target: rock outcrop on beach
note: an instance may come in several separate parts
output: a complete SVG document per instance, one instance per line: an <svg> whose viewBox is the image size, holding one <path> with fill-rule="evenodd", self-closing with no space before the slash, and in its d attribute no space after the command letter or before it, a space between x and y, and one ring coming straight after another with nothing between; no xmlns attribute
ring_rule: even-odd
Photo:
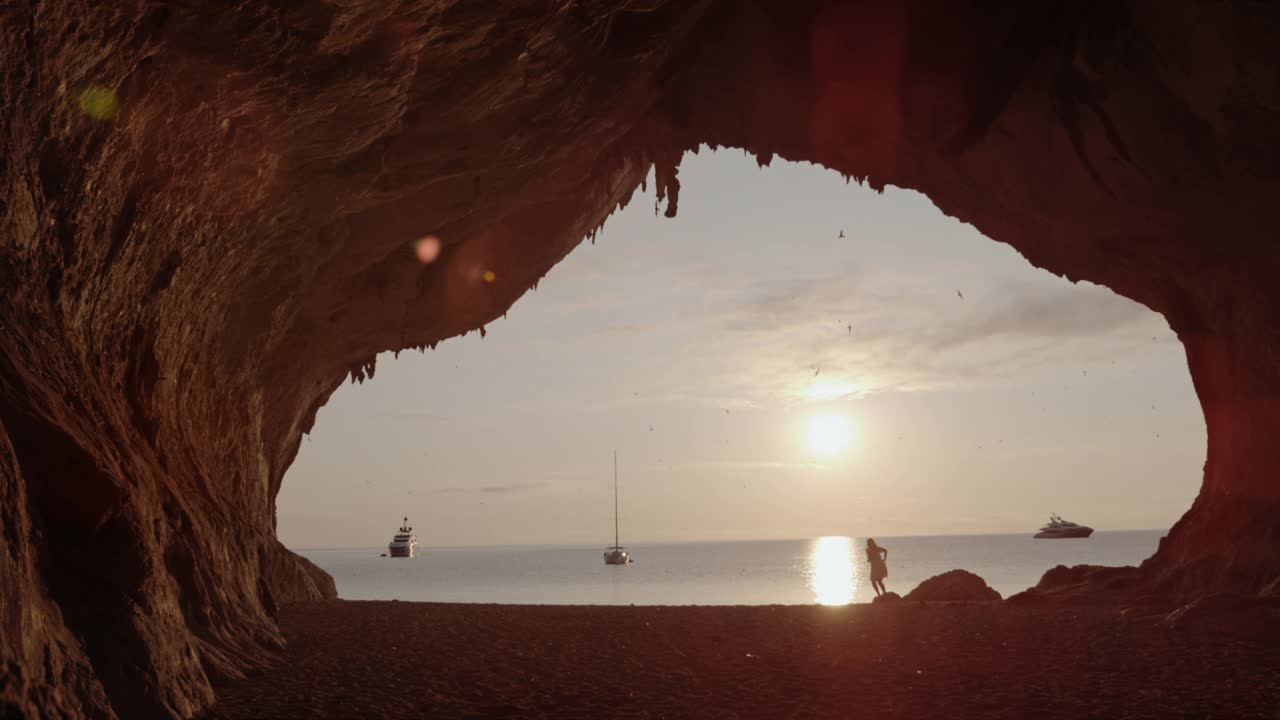
<svg viewBox="0 0 1280 720"><path fill-rule="evenodd" d="M551 7L442 0L214 3L13 0L0 6L0 288L0 694L0 714L185 718L211 702L210 677L234 677L270 659L282 641L273 614L283 601L332 596L333 585L275 541L274 500L302 437L339 384L373 377L378 352L429 348L499 317L653 174L665 213L677 212L679 158L704 144L745 149L766 165L775 157L816 162L879 189L890 184L926 192L940 208L1052 272L1105 285L1162 313L1183 343L1209 432L1202 493L1140 572L1145 586L1190 599L1212 587L1252 594L1280 578L1280 450L1272 438L1280 417L1280 289L1275 199L1280 191L1280 15L1267 3L994 3L803 0L780 3L568 0Z"/></svg>
<svg viewBox="0 0 1280 720"><path fill-rule="evenodd" d="M1144 582L1144 574L1140 568L1129 566L1117 567L1082 565L1069 567L1060 565L1046 571L1036 586L1010 596L1007 601L1014 604L1035 604L1049 602L1072 604L1125 603L1139 602L1151 605L1172 605L1182 599L1183 595L1168 588Z"/></svg>
<svg viewBox="0 0 1280 720"><path fill-rule="evenodd" d="M922 582L905 596L904 600L931 602L998 602L1002 599L1000 594L989 586L980 576L962 569L956 569L932 577Z"/></svg>
<svg viewBox="0 0 1280 720"><path fill-rule="evenodd" d="M903 599L898 593L890 591L877 596L872 599L872 604L884 604L886 605L898 603Z"/></svg>

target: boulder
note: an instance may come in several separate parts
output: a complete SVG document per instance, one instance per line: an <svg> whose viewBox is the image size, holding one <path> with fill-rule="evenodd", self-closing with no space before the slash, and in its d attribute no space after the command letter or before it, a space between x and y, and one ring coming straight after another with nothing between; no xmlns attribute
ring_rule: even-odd
<svg viewBox="0 0 1280 720"><path fill-rule="evenodd" d="M1074 605L1101 604L1113 604L1122 599L1128 604L1151 606L1167 605L1171 600L1172 592L1153 587L1141 592L1134 592L1141 580L1141 569L1131 566L1112 567L1089 565L1065 566L1059 565L1045 572L1038 584L1005 600L1012 604L1052 603Z"/></svg>
<svg viewBox="0 0 1280 720"><path fill-rule="evenodd" d="M1000 594L988 586L984 580L976 574L960 569L956 569L927 579L908 594L904 599L919 601L986 602L997 602L1002 599Z"/></svg>

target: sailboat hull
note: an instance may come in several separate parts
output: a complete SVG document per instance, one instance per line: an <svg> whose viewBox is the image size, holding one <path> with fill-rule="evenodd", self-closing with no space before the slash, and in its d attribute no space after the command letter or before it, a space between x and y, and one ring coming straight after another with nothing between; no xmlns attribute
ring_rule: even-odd
<svg viewBox="0 0 1280 720"><path fill-rule="evenodd" d="M614 545L607 548L603 554L606 565L626 565L632 562L631 558L628 552L620 545L618 527L618 506L617 483L617 454L615 449L614 454L614 488L615 534Z"/></svg>

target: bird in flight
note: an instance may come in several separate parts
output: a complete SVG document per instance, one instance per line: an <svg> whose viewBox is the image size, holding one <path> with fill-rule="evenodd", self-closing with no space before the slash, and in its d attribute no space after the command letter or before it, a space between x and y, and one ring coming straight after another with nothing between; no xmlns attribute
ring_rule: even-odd
<svg viewBox="0 0 1280 720"><path fill-rule="evenodd" d="M846 237L844 232L841 228L838 235L838 239L843 239Z"/></svg>
<svg viewBox="0 0 1280 720"><path fill-rule="evenodd" d="M654 430L652 425L649 425L649 431L652 432Z"/></svg>
<svg viewBox="0 0 1280 720"><path fill-rule="evenodd" d="M850 323L847 327L847 331L849 335L851 335L852 327Z"/></svg>
<svg viewBox="0 0 1280 720"><path fill-rule="evenodd" d="M819 368L815 366L811 365L811 369L813 369L813 377L817 377L820 372L820 368Z"/></svg>
<svg viewBox="0 0 1280 720"><path fill-rule="evenodd" d="M959 298L963 301L964 297L960 290L958 288L956 291Z"/></svg>

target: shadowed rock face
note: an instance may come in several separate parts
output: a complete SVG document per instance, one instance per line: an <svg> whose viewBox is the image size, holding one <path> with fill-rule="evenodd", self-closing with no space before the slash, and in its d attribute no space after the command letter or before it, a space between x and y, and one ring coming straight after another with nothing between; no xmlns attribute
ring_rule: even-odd
<svg viewBox="0 0 1280 720"><path fill-rule="evenodd" d="M1202 494L1141 570L1145 584L1190 597L1216 586L1257 593L1280 577L1280 453L1271 437L1280 420L1280 298L1274 200L1280 187L1280 65L1273 45L1280 19L1267 3L1037 3L666 0L530 2L389 1L196 3L15 0L0 6L0 288L0 715L186 717L211 701L209 677L234 676L269 659L281 642L272 614L282 601L334 596L333 581L275 541L274 502L283 475L319 408L346 377L372 377L376 352L430 346L494 320L607 217L654 170L669 214L676 210L678 158L701 143L745 148L766 163L772 156L814 161L880 188L888 183L923 190L943 209L1050 271L1103 284L1164 314L1183 342L1209 430ZM442 241L438 258L421 263L413 243L429 234Z"/></svg>

